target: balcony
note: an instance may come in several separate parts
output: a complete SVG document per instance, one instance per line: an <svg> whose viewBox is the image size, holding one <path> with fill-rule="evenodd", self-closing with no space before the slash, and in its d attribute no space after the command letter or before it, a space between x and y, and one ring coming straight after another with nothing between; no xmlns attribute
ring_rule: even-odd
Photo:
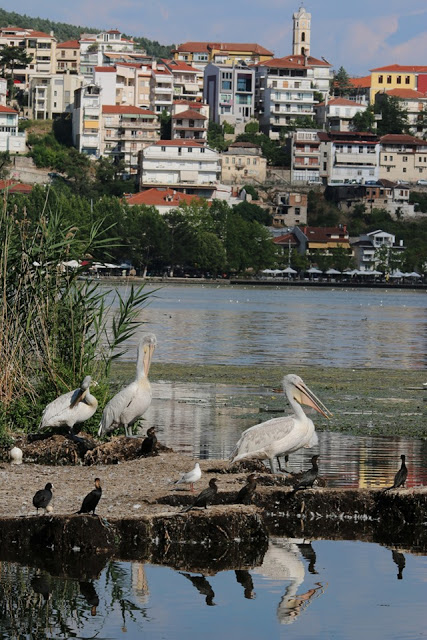
<svg viewBox="0 0 427 640"><path fill-rule="evenodd" d="M173 93L173 89L172 85L164 86L159 86L157 85L154 89L155 93L168 93L172 94Z"/></svg>
<svg viewBox="0 0 427 640"><path fill-rule="evenodd" d="M153 120L153 122L145 122L139 121L131 122L121 121L119 126L123 129L134 129L153 130L160 129L160 126L156 120Z"/></svg>
<svg viewBox="0 0 427 640"><path fill-rule="evenodd" d="M376 166L377 162L377 155L374 153L345 153L335 152L335 164L348 165L367 165Z"/></svg>

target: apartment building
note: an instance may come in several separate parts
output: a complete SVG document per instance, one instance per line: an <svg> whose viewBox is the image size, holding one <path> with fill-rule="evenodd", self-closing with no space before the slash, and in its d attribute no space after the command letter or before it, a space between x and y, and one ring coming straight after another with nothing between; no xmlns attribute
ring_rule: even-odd
<svg viewBox="0 0 427 640"><path fill-rule="evenodd" d="M171 128L171 139L195 140L203 144L207 144L207 130L209 114L209 106L201 102L194 102L187 100L173 101L172 109Z"/></svg>
<svg viewBox="0 0 427 640"><path fill-rule="evenodd" d="M256 66L256 106L261 131L273 139L279 139L282 127L292 124L298 116L314 116L314 90L307 66L296 61L291 61L289 57L273 59Z"/></svg>
<svg viewBox="0 0 427 640"><path fill-rule="evenodd" d="M301 193L293 191L284 191L275 194L275 209L273 215L273 226L277 228L290 227L301 224L303 225L307 223L307 210L308 198L307 193Z"/></svg>
<svg viewBox="0 0 427 640"><path fill-rule="evenodd" d="M261 147L249 142L236 142L229 145L228 150L222 153L221 160L221 183L226 184L264 184L266 180L266 159L262 154Z"/></svg>
<svg viewBox="0 0 427 640"><path fill-rule="evenodd" d="M0 28L0 48L3 46L16 46L26 51L28 55L32 56L32 61L26 66L20 65L16 65L14 71L14 76L15 84L25 91L29 88L29 76L36 73L43 74L54 74L56 71L56 40L52 32L48 34L30 29L11 26Z"/></svg>
<svg viewBox="0 0 427 640"><path fill-rule="evenodd" d="M137 175L139 166L138 155L147 146L152 144L160 139L160 126L156 114L152 111L133 106L117 105L102 105L101 113L100 142L100 156L109 157L115 160L123 160L126 167L126 175L131 176Z"/></svg>
<svg viewBox="0 0 427 640"><path fill-rule="evenodd" d="M411 89L400 88L398 89L385 90L382 92L377 92L375 98L375 103L381 107L381 103L388 96L395 98L399 101L400 107L407 112L407 117L411 135L422 138L427 132L427 119L425 115L427 111L427 91L423 92Z"/></svg>
<svg viewBox="0 0 427 640"><path fill-rule="evenodd" d="M169 61L163 60L168 70L172 73L174 90L173 96L174 100L181 100L202 101L203 97L203 74L201 70L194 67L185 62L178 60L171 60Z"/></svg>
<svg viewBox="0 0 427 640"><path fill-rule="evenodd" d="M12 154L27 153L26 142L26 132L18 132L18 112L8 106L0 105L0 151L3 152L7 151Z"/></svg>
<svg viewBox="0 0 427 640"><path fill-rule="evenodd" d="M80 43L76 40L71 40L56 44L56 73L63 73L80 74Z"/></svg>
<svg viewBox="0 0 427 640"><path fill-rule="evenodd" d="M72 115L72 132L73 144L79 152L84 153L95 158L100 157L101 135L100 137L101 117L101 88L93 83L82 86L74 92L74 101Z"/></svg>
<svg viewBox="0 0 427 640"><path fill-rule="evenodd" d="M381 230L377 230L360 236L358 238L352 239L351 243L356 263L357 269L364 271L375 269L380 266L384 266L384 262L389 265L390 261L399 262L402 254L405 250L402 239L397 243L394 235Z"/></svg>
<svg viewBox="0 0 427 640"><path fill-rule="evenodd" d="M206 65L210 63L231 65L239 63L242 61L249 65L265 61L273 57L273 53L261 46L255 43L225 43L203 42L191 42L182 43L172 52L175 60L183 61L203 71Z"/></svg>
<svg viewBox="0 0 427 640"><path fill-rule="evenodd" d="M248 122L254 117L255 109L255 70L244 64L236 63L232 65L210 63L205 67L204 76L204 100L209 104L211 120L219 124L226 122L232 124Z"/></svg>
<svg viewBox="0 0 427 640"><path fill-rule="evenodd" d="M324 194L325 199L329 200L339 207L342 211L351 211L356 204L364 205L366 212L370 213L375 209L381 209L385 210L395 219L404 219L417 217L418 213L415 209L414 204L409 203L409 198L410 192L409 188L401 184L384 179L379 179L375 184L359 184L331 185L326 188Z"/></svg>
<svg viewBox="0 0 427 640"><path fill-rule="evenodd" d="M358 113L364 112L368 105L359 103L345 98L331 98L315 106L316 120L319 127L328 131L350 131L353 117Z"/></svg>
<svg viewBox="0 0 427 640"><path fill-rule="evenodd" d="M393 64L371 70L371 89L370 96L371 104L375 103L375 97L377 93L385 90L396 89L410 89L419 91L423 93L427 92L427 65L418 66Z"/></svg>
<svg viewBox="0 0 427 640"><path fill-rule="evenodd" d="M67 73L60 73L58 74L32 74L29 79L28 102L28 111L33 119L53 119L65 112L72 111L74 100L74 92L83 85L84 80L83 76Z"/></svg>
<svg viewBox="0 0 427 640"><path fill-rule="evenodd" d="M320 157L321 161L320 176L329 184L363 183L377 181L380 176L379 171L380 141L375 134L364 132L345 132L331 131L317 133L321 143L320 148Z"/></svg>
<svg viewBox="0 0 427 640"><path fill-rule="evenodd" d="M303 251L309 258L312 263L316 263L317 256L332 255L331 251L338 248L343 249L351 256L353 255L353 250L350 244L350 240L346 225L340 225L335 227L323 227L303 226L299 228L305 238L302 244Z"/></svg>
<svg viewBox="0 0 427 640"><path fill-rule="evenodd" d="M135 43L131 40L122 37L120 31L113 29L108 31L97 33L89 33L81 34L79 42L80 48L80 72L85 78L86 82L93 82L93 77L94 67L99 67L109 65L113 63L109 56L115 56L114 61L119 61L122 54L127 54L131 55L135 47ZM126 58L126 61L132 61L132 58Z"/></svg>
<svg viewBox="0 0 427 640"><path fill-rule="evenodd" d="M321 183L320 176L321 159L320 150L320 141L317 131L310 129L297 129L287 140L287 145L290 150L291 156L291 183Z"/></svg>
<svg viewBox="0 0 427 640"><path fill-rule="evenodd" d="M407 134L389 134L381 137L381 147L379 159L379 177L394 181L416 182L419 180L427 180L427 141L421 139Z"/></svg>
<svg viewBox="0 0 427 640"><path fill-rule="evenodd" d="M150 89L150 105L152 110L159 115L164 111L171 114L174 91L174 78L172 73L164 63L155 63L155 60L151 66Z"/></svg>
<svg viewBox="0 0 427 640"><path fill-rule="evenodd" d="M195 141L189 140L159 140L158 142L143 149L140 155L140 169L141 189L164 186L186 193L198 195L209 198L214 193L220 172L219 154L214 150Z"/></svg>

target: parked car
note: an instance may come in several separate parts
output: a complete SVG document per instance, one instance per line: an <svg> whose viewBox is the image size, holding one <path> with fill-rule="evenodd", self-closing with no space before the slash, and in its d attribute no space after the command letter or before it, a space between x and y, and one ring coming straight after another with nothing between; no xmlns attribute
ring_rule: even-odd
<svg viewBox="0 0 427 640"><path fill-rule="evenodd" d="M417 185L423 186L427 186L427 179L421 179L417 180Z"/></svg>

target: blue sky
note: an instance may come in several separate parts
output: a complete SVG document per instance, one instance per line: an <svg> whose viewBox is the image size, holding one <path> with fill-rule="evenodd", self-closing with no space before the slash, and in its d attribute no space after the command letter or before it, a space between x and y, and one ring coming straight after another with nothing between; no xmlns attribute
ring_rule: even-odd
<svg viewBox="0 0 427 640"><path fill-rule="evenodd" d="M184 42L188 40L209 41L257 42L281 56L291 53L292 37L292 13L299 8L299 0L217 0L210 2L199 0L78 0L66 3L50 0L2 0L1 7L6 10L84 26L97 27L101 29L117 28L129 35L144 36L164 44ZM427 64L427 0L360 0L356 3L343 0L308 0L303 4L312 15L312 56L328 58L335 69L342 65L352 74L365 76L371 68L388 64Z"/></svg>

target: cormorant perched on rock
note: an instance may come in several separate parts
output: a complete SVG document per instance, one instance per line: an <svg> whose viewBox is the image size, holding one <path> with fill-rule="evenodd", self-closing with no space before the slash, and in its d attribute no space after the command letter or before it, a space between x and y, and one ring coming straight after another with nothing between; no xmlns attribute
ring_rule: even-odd
<svg viewBox="0 0 427 640"><path fill-rule="evenodd" d="M144 456L151 454L154 450L157 442L157 438L155 434L155 427L150 427L147 431L147 437L142 441L141 447L139 451L139 455Z"/></svg>
<svg viewBox="0 0 427 640"><path fill-rule="evenodd" d="M236 502L238 504L251 504L254 493L256 489L256 481L257 477L256 474L250 474L247 478L247 484L241 488L237 495Z"/></svg>
<svg viewBox="0 0 427 640"><path fill-rule="evenodd" d="M95 488L91 492L86 495L83 501L82 505L80 509L77 513L80 514L88 513L92 512L93 515L95 515L95 510L97 506L102 495L102 490L99 478L95 478Z"/></svg>
<svg viewBox="0 0 427 640"><path fill-rule="evenodd" d="M52 499L53 494L52 493L53 486L50 482L46 484L44 489L38 490L35 494L33 498L33 504L36 509L38 513L39 508L45 508L45 513L49 504Z"/></svg>
<svg viewBox="0 0 427 640"><path fill-rule="evenodd" d="M209 486L202 491L194 500L193 504L184 509L182 512L187 512L192 509L196 507L203 507L206 509L208 504L212 502L218 492L218 488L216 484L217 480L216 478L212 478L209 482Z"/></svg>
<svg viewBox="0 0 427 640"><path fill-rule="evenodd" d="M292 495L297 491L306 488L311 488L318 476L318 468L317 461L320 455L315 455L311 457L312 467L303 473L297 484L296 484L291 492Z"/></svg>
<svg viewBox="0 0 427 640"><path fill-rule="evenodd" d="M405 485L407 479L408 471L405 462L405 455L402 454L400 457L402 462L401 461L401 466L395 476L393 485L383 490L384 492L389 490L398 488Z"/></svg>

